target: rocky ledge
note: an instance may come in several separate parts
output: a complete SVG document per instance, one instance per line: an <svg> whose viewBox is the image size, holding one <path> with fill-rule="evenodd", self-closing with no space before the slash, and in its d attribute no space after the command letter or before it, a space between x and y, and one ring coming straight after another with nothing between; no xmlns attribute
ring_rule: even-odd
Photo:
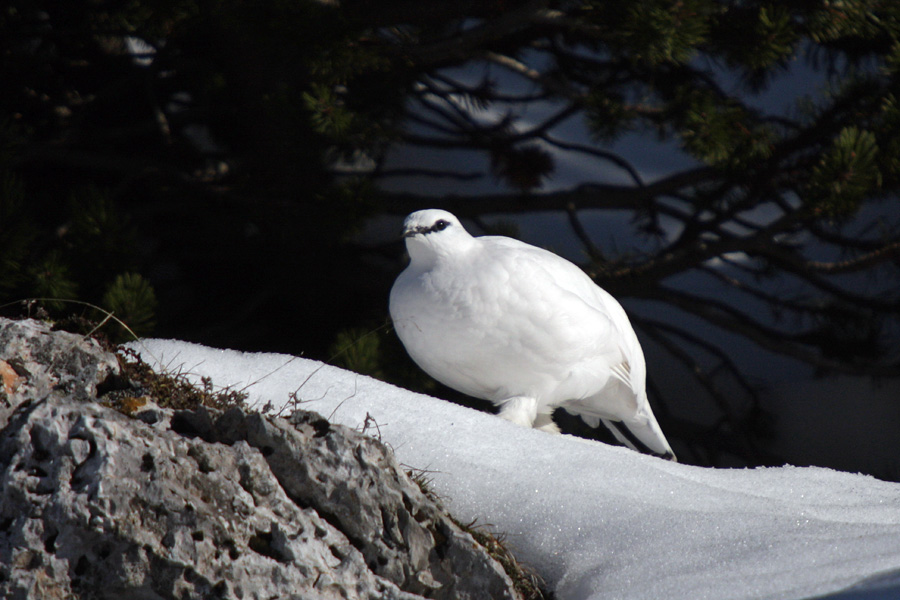
<svg viewBox="0 0 900 600"><path fill-rule="evenodd" d="M519 598L511 581L498 563L401 469L390 450L376 440L327 421L313 412L299 411L285 419L248 412L236 407L222 411L201 406L187 411L159 407L165 399L140 397L126 414L103 405L106 390L127 388L117 356L102 349L94 340L66 332L55 332L42 322L0 320L0 598L243 598L303 598L454 599Z"/></svg>

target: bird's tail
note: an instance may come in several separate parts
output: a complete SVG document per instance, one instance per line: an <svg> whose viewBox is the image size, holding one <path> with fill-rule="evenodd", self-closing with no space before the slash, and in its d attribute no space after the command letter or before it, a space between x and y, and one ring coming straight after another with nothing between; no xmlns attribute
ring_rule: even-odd
<svg viewBox="0 0 900 600"><path fill-rule="evenodd" d="M639 416L633 419L618 421L607 419L601 419L604 424L621 443L639 452L655 455L668 460L678 461L657 422L652 415L646 416Z"/></svg>

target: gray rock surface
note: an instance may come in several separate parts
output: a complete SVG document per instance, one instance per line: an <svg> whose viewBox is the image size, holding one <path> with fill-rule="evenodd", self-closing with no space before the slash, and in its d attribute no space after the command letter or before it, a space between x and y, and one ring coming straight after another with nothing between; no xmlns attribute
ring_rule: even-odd
<svg viewBox="0 0 900 600"><path fill-rule="evenodd" d="M152 402L131 418L90 400L103 380L117 369L115 357L101 353L95 361L82 358L83 349L67 334L41 332L41 324L9 324L0 318L0 360L15 364L19 380L14 391L0 397L11 413L0 434L0 598L360 598L411 599L421 597L445 599L516 598L511 582L499 566L403 473L389 449L373 439L304 411L283 420L233 409L223 413L202 408L189 411L164 410ZM53 358L48 337L77 356ZM38 360L48 351L50 365ZM45 346L30 346L28 338Z"/></svg>
<svg viewBox="0 0 900 600"><path fill-rule="evenodd" d="M84 336L62 331L53 332L46 323L29 319L17 321L0 318L0 374L2 381L0 388L0 428L4 425L11 410L27 400L46 397L53 389L71 398L81 400L96 398L99 386L112 375L119 374L119 365L115 356L103 350L95 340Z"/></svg>

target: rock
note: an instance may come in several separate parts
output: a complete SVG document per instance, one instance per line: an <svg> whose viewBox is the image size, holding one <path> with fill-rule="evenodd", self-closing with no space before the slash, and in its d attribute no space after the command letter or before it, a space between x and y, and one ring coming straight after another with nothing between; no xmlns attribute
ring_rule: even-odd
<svg viewBox="0 0 900 600"><path fill-rule="evenodd" d="M110 377L119 374L119 366L116 357L103 349L94 339L72 333L60 331L55 332L45 323L29 319L17 321L0 318L0 374L4 383L0 390L0 428L4 425L11 409L16 407L28 399L43 398L55 389L74 399L83 400L97 397L99 387Z"/></svg>
<svg viewBox="0 0 900 600"><path fill-rule="evenodd" d="M286 496L259 451L243 441L231 445L213 444L147 425L95 404L74 402L54 395L18 411L0 437L3 476L0 503L0 564L11 571L0 573L0 597L223 598L414 598L390 582L369 572L361 555L344 535L310 508L303 509Z"/></svg>
<svg viewBox="0 0 900 600"><path fill-rule="evenodd" d="M296 411L289 421L231 410L216 421L217 440L232 443L245 440L263 452L270 468L287 494L298 504L311 507L342 531L364 557L370 570L407 590L431 598L453 600L510 597L508 579L502 569L426 495L402 470L390 450L380 442L342 426L333 425L314 412Z"/></svg>
<svg viewBox="0 0 900 600"><path fill-rule="evenodd" d="M379 598L405 600L423 597L444 599L517 598L511 582L498 564L402 471L389 449L375 440L304 411L286 420L233 409L225 413L204 408L175 411L148 402L132 418L94 402L86 402L112 369L116 357L100 353L94 361L55 354L50 366L33 359L44 350L29 346L28 338L52 345L47 336L81 354L67 334L43 332L36 325L15 324L16 332L5 332L9 325L0 318L0 340L13 340L24 358L16 364L16 389L5 397L18 401L0 435L0 598ZM0 346L1 359L13 365L8 346Z"/></svg>

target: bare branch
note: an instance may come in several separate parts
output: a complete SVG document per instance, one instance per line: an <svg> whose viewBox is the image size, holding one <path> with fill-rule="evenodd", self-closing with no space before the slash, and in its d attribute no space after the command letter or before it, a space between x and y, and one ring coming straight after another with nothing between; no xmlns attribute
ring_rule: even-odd
<svg viewBox="0 0 900 600"><path fill-rule="evenodd" d="M728 421L734 421L731 408L725 395L715 384L709 376L698 363L695 357L661 333L659 323L637 319L636 321L647 335L662 346L671 355L684 365L693 378L700 384L713 400Z"/></svg>
<svg viewBox="0 0 900 600"><path fill-rule="evenodd" d="M481 86L467 86L455 80L441 72L434 72L427 76L446 85L456 94L473 97L494 102L513 104L526 104L534 102L546 100L550 97L549 93L539 88L537 92L530 94L513 94L491 89L489 97L485 96L484 91Z"/></svg>
<svg viewBox="0 0 900 600"><path fill-rule="evenodd" d="M765 293L760 290L749 285L745 282L737 278L726 274L720 269L714 268L704 265L699 270L712 277L731 288L737 290L764 302L773 308L778 307L797 313L811 313L816 312L816 308L807 304L791 301L781 297ZM721 261L735 267L736 265L735 261L731 261L724 257L719 257Z"/></svg>
<svg viewBox="0 0 900 600"><path fill-rule="evenodd" d="M827 230L815 221L811 221L807 225L808 230L819 239L827 243L843 248L849 248L871 252L883 248L886 242L886 239L867 239L863 237L866 234L861 233L857 236L851 237ZM870 229L881 224L879 219L869 224L866 229ZM894 225L892 233L896 234L896 227Z"/></svg>
<svg viewBox="0 0 900 600"><path fill-rule="evenodd" d="M900 313L900 303L895 299L882 300L873 295L867 296L859 296L843 288L820 277L816 277L813 273L804 269L802 265L806 264L794 258L785 258L792 255L787 252L781 253L777 259L768 250L760 253L788 274L833 297L860 307L866 307L881 311L892 313Z"/></svg>
<svg viewBox="0 0 900 600"><path fill-rule="evenodd" d="M711 299L677 291L671 288L658 288L648 292L643 296L671 304L712 324L726 331L738 334L752 341L762 348L784 356L795 358L813 366L833 371L859 375L880 376L900 376L900 365L893 363L880 363L854 364L829 358L810 349L799 341L809 337L808 333L790 334L773 329L736 310L732 307Z"/></svg>
<svg viewBox="0 0 900 600"><path fill-rule="evenodd" d="M426 95L421 93L418 96L419 101L428 109L436 112L443 118L463 131L475 130L480 128L484 129L486 126L479 125L473 114L468 110L461 107L454 99L455 94L450 90L441 89L426 79L423 82L426 87L426 93L441 98L446 106L452 113L428 99ZM510 120L508 116L503 122L507 122ZM492 125L486 128L492 128Z"/></svg>
<svg viewBox="0 0 900 600"><path fill-rule="evenodd" d="M543 137L549 130L575 115L579 113L581 109L573 104L569 104L555 114L549 117L542 123L511 138L513 142L539 137Z"/></svg>
<svg viewBox="0 0 900 600"><path fill-rule="evenodd" d="M585 94L562 82L548 76L520 61L509 56L503 55L496 52L486 52L485 57L490 61L504 67L510 71L534 83L555 94L567 99L580 102L584 100Z"/></svg>
<svg viewBox="0 0 900 600"><path fill-rule="evenodd" d="M591 146L575 143L564 142L551 136L546 132L539 137L553 146L563 150L572 151L591 155L613 163L627 172L636 185L643 187L645 184L641 175L633 165L620 156L612 152Z"/></svg>
<svg viewBox="0 0 900 600"><path fill-rule="evenodd" d="M704 350L716 358L727 371L746 392L755 404L759 404L759 397L760 387L749 382L729 354L717 346L695 334L689 332L682 328L658 320L636 317L632 319L642 327L652 327L679 337L691 344Z"/></svg>
<svg viewBox="0 0 900 600"><path fill-rule="evenodd" d="M544 78L543 74L539 71L514 58L494 52L485 52L485 58L489 61L501 66L516 74L537 84L540 84Z"/></svg>
<svg viewBox="0 0 900 600"><path fill-rule="evenodd" d="M463 136L465 132L447 126L416 113L409 112L406 117L409 121L426 127L437 132L443 133L450 136Z"/></svg>
<svg viewBox="0 0 900 600"><path fill-rule="evenodd" d="M864 270L872 266L900 257L900 241L893 241L884 245L880 248L859 256L849 259L831 262L807 260L802 263L802 267L814 272L830 274L836 274L856 272Z"/></svg>
<svg viewBox="0 0 900 600"><path fill-rule="evenodd" d="M499 41L534 27L533 20L536 14L543 10L546 3L544 0L531 0L514 9L509 10L497 17L486 21L481 25L467 29L455 36L428 44L422 44L415 47L406 49L406 55L411 62L419 67L438 66L444 64L457 63L483 54L484 49Z"/></svg>
<svg viewBox="0 0 900 600"><path fill-rule="evenodd" d="M631 210L650 209L650 202L659 197L671 194L682 188L701 184L718 178L720 174L710 167L700 167L677 173L641 187L593 183L580 185L572 189L525 196L521 193L507 194L495 194L465 197L455 196L444 197L440 203L441 207L454 212L458 216L470 218L478 214L531 212L564 210L571 202L580 209L622 209ZM386 192L381 196L385 212L393 214L405 215L421 206L422 197L417 194L394 192ZM407 134L403 137L411 143L439 147L463 147L471 149L471 144L459 143L453 141ZM679 220L687 220L689 216L664 203L656 202L651 208Z"/></svg>
<svg viewBox="0 0 900 600"><path fill-rule="evenodd" d="M435 178L442 178L453 179L463 181L470 181L484 177L486 173L480 171L466 172L462 172L436 169L420 168L399 168L395 169L386 169L373 173L373 177L381 179L395 177L415 177L419 176Z"/></svg>
<svg viewBox="0 0 900 600"><path fill-rule="evenodd" d="M574 204L570 202L565 209L571 226L576 235L582 243L592 261L605 261L602 253L593 242L583 226L577 214L577 210Z"/></svg>
<svg viewBox="0 0 900 600"><path fill-rule="evenodd" d="M449 149L472 149L477 146L467 139L453 139L433 137L406 132L402 132L399 137L405 143L418 146ZM459 131L454 131L452 135L461 135Z"/></svg>

